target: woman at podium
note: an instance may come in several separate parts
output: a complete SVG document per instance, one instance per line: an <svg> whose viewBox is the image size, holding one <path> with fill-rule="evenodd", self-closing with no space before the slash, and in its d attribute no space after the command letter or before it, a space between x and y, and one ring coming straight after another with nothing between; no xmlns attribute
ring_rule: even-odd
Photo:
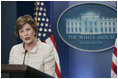
<svg viewBox="0 0 118 79"><path fill-rule="evenodd" d="M20 17L19 17L16 22L15 27L15 32L16 36L18 36L23 42L20 44L14 45L11 50L10 53L9 60L9 64L24 64L30 66L34 68L50 75L53 76L55 75L55 62L53 48L49 45L40 41L37 37L38 28L35 23L33 19L30 15L25 15Z"/></svg>

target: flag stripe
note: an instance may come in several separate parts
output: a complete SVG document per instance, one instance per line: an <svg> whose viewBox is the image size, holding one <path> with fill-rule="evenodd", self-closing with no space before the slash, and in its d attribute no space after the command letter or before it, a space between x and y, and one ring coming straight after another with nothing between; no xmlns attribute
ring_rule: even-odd
<svg viewBox="0 0 118 79"><path fill-rule="evenodd" d="M62 78L62 77L59 70L56 62L55 63L56 68L55 66L56 70L56 73L58 77L58 78Z"/></svg>
<svg viewBox="0 0 118 79"><path fill-rule="evenodd" d="M51 35L50 38L52 41L57 51L56 42L53 35Z"/></svg>
<svg viewBox="0 0 118 79"><path fill-rule="evenodd" d="M111 74L111 78L117 78L117 39L116 39L113 52L112 57L112 65Z"/></svg>
<svg viewBox="0 0 118 79"><path fill-rule="evenodd" d="M116 65L117 65L117 57L113 54L112 58L112 62Z"/></svg>
<svg viewBox="0 0 118 79"><path fill-rule="evenodd" d="M117 67L112 61L112 69L115 73L116 75L117 73Z"/></svg>
<svg viewBox="0 0 118 79"><path fill-rule="evenodd" d="M55 48L53 43L52 43L50 38L48 38L47 40L46 38L46 43L50 45L54 48L55 56L55 60L57 63L57 65L60 71L59 59L58 54Z"/></svg>
<svg viewBox="0 0 118 79"><path fill-rule="evenodd" d="M61 78L60 68L59 63L59 61L56 49L55 48L54 44L49 37L48 39L47 37L46 42L46 43L51 45L54 49L55 55L55 68L56 76L59 78Z"/></svg>
<svg viewBox="0 0 118 79"><path fill-rule="evenodd" d="M113 52L116 57L117 57L117 51L116 47L114 47L114 51Z"/></svg>
<svg viewBox="0 0 118 79"><path fill-rule="evenodd" d="M57 78L61 78L60 70L59 63L59 58L57 62L55 62L55 66L56 70L55 68L56 75L59 77ZM56 51L55 50L56 55L57 55L57 51L56 53L57 49L56 44L56 42L53 35L51 35L50 38L53 43L53 47L54 45L55 47ZM58 57L54 56L56 57L56 61ZM58 65L57 63L58 61Z"/></svg>
<svg viewBox="0 0 118 79"><path fill-rule="evenodd" d="M111 70L111 78L117 78L117 75L115 74L113 70Z"/></svg>

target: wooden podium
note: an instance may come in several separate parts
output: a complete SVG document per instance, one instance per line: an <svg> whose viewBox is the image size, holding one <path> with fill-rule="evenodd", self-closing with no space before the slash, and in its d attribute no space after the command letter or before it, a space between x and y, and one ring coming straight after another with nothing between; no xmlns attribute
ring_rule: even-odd
<svg viewBox="0 0 118 79"><path fill-rule="evenodd" d="M29 66L25 65L16 65L6 64L2 64L1 67L1 78L54 78L54 77L49 75L45 73L35 69Z"/></svg>

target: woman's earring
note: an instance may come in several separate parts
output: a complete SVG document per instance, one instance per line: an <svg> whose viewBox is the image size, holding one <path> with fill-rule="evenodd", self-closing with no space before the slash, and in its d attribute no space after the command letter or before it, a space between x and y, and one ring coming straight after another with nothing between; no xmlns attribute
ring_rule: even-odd
<svg viewBox="0 0 118 79"><path fill-rule="evenodd" d="M34 35L36 39L37 37L36 33L35 35Z"/></svg>

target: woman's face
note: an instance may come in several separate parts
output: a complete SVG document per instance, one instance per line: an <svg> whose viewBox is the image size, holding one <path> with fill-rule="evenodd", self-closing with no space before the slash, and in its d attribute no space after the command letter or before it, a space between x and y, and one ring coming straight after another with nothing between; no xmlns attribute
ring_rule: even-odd
<svg viewBox="0 0 118 79"><path fill-rule="evenodd" d="M19 31L19 35L22 40L25 44L30 44L34 41L35 37L35 33L34 29L29 25L31 24L26 23Z"/></svg>

